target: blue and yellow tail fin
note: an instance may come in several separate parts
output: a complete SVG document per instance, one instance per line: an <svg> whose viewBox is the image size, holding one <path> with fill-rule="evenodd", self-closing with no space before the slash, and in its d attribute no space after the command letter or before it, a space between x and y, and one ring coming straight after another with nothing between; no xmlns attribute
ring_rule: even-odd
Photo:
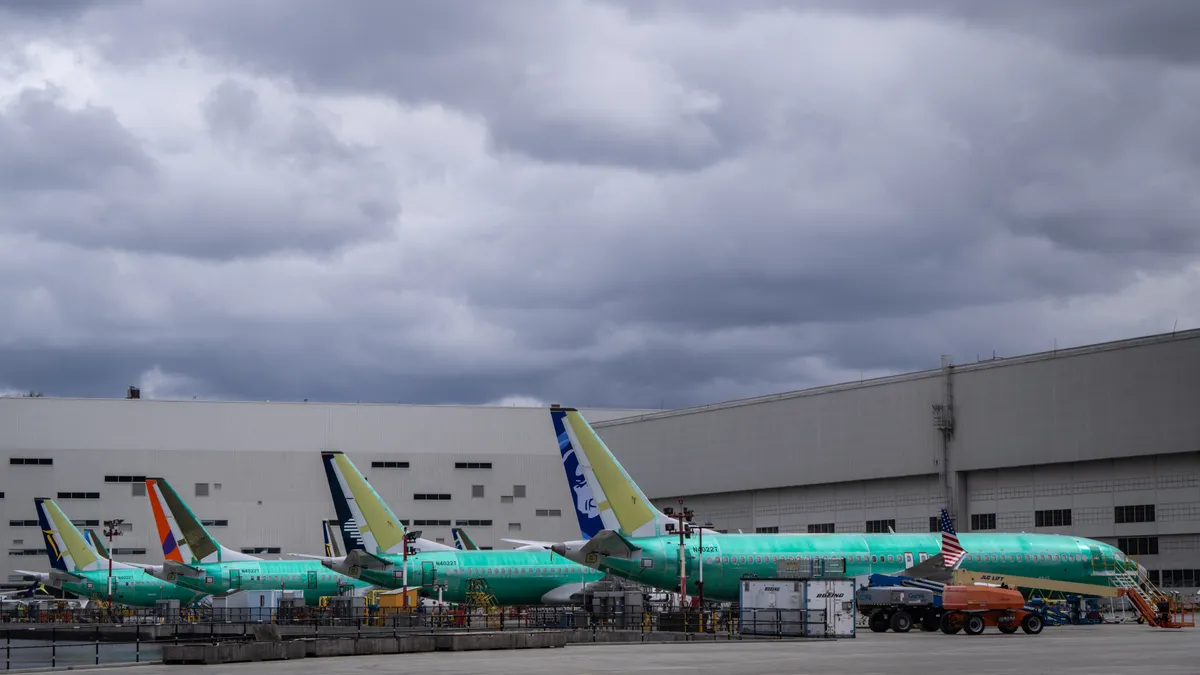
<svg viewBox="0 0 1200 675"><path fill-rule="evenodd" d="M646 537L667 534L669 525L673 530L675 522L654 506L620 464L584 417L576 409L551 407L551 415L557 431L559 419L570 446L574 449L579 468L586 480L597 511L605 529L619 533L626 537ZM574 483L575 477L568 473L568 478ZM560 440L560 449L564 446Z"/></svg>
<svg viewBox="0 0 1200 675"><path fill-rule="evenodd" d="M51 565L56 569L72 573L99 569L101 559L87 543L84 537L52 499L46 498L35 498L35 505Z"/></svg>
<svg viewBox="0 0 1200 675"><path fill-rule="evenodd" d="M371 554L392 553L402 553L406 532L399 520L345 453L337 451L322 451L322 460L325 466L335 509L338 513L347 550L362 549ZM353 529L357 529L358 541L352 535Z"/></svg>
<svg viewBox="0 0 1200 675"><path fill-rule="evenodd" d="M460 528L451 528L452 535L454 540L455 548L462 550L479 550L477 545L474 543L466 532Z"/></svg>
<svg viewBox="0 0 1200 675"><path fill-rule="evenodd" d="M582 539L590 539L605 528L592 492L575 448L566 429L567 410L552 407L551 416L560 454L576 513Z"/></svg>

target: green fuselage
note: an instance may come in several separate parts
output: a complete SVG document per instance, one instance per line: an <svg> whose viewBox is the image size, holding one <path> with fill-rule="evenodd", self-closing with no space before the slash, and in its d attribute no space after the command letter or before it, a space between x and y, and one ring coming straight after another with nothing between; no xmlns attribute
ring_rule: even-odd
<svg viewBox="0 0 1200 675"><path fill-rule="evenodd" d="M176 584L208 594L217 594L232 590L290 590L303 591L306 604L315 606L321 597L340 595L358 589L370 588L368 583L347 577L322 566L319 560L264 560L193 564L193 566L203 571L203 575L193 576L178 575Z"/></svg>
<svg viewBox="0 0 1200 675"><path fill-rule="evenodd" d="M808 558L845 558L847 576L899 573L940 551L941 537L938 533L923 534L706 534L703 538L703 554L699 553L700 539L696 534L685 540L688 593L696 593L702 563L705 599L735 601L739 596L739 582L746 577L770 578L777 576L778 561ZM959 534L960 542L967 555L960 567L970 571L1105 586L1111 585L1113 571L1122 571L1127 559L1112 546L1096 541L1058 534ZM628 540L640 549L629 558L601 556L598 569L657 588L679 591L679 542L677 537L652 537Z"/></svg>
<svg viewBox="0 0 1200 675"><path fill-rule="evenodd" d="M437 597L435 586L444 584L442 599L447 602L462 603L467 601L472 579L483 579L499 605L577 604L578 599L572 602L571 596L579 592L584 584L597 581L605 575L597 570L573 562L549 551L487 550L467 551L425 551L408 556L408 588L422 587L430 593L430 597ZM393 567L383 571L365 569L360 572L360 578L375 585L388 588L402 588L404 561L402 556L387 554L380 556L392 562Z"/></svg>
<svg viewBox="0 0 1200 675"><path fill-rule="evenodd" d="M207 594L159 579L141 569L115 568L112 571L112 599L114 603L135 606L154 606L159 599L175 599L185 606L191 604ZM108 569L75 572L86 580L78 582L70 581L63 584L63 589L82 598L107 599L108 587Z"/></svg>

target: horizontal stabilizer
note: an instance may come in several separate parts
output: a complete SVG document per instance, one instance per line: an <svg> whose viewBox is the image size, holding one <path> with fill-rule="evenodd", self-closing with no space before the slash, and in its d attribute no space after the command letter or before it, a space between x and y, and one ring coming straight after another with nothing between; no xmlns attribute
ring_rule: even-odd
<svg viewBox="0 0 1200 675"><path fill-rule="evenodd" d="M501 541L526 546L534 546L549 550L557 542L550 542L529 540L507 539L502 538Z"/></svg>
<svg viewBox="0 0 1200 675"><path fill-rule="evenodd" d="M194 566L170 560L166 560L163 564L163 572L166 576L166 580L171 581L180 577L188 577L197 578L205 576L205 570Z"/></svg>
<svg viewBox="0 0 1200 675"><path fill-rule="evenodd" d="M369 552L364 549L356 549L350 551L345 557L345 561L351 569L351 576L355 575L354 569L377 570L385 570L392 567L392 562L388 559Z"/></svg>
<svg viewBox="0 0 1200 675"><path fill-rule="evenodd" d="M942 553L937 553L898 574L912 578L945 582L949 580L953 573L953 569L946 567Z"/></svg>
<svg viewBox="0 0 1200 675"><path fill-rule="evenodd" d="M585 555L594 554L616 557L627 558L640 549L618 532L611 530L602 530L586 543L581 549L581 553Z"/></svg>
<svg viewBox="0 0 1200 675"><path fill-rule="evenodd" d="M69 572L61 570L51 570L48 581L52 586L59 587L67 583L80 583L88 581L85 577Z"/></svg>

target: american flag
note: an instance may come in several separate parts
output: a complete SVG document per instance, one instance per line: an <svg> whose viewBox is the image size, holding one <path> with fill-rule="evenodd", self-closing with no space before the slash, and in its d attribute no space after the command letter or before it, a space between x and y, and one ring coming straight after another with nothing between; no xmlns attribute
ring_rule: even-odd
<svg viewBox="0 0 1200 675"><path fill-rule="evenodd" d="M941 512L942 550L945 567L956 568L965 555L965 552L958 539L951 520L947 510L943 508Z"/></svg>

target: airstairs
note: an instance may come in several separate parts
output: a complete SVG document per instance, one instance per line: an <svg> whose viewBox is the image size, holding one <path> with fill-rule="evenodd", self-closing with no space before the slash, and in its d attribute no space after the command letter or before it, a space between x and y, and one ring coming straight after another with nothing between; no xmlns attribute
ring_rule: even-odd
<svg viewBox="0 0 1200 675"><path fill-rule="evenodd" d="M1153 627L1175 629L1195 626L1194 607L1188 607L1179 599L1174 599L1160 590L1134 566L1134 569L1115 573L1112 578L1114 586L1118 588L1118 593L1128 598L1146 623Z"/></svg>

